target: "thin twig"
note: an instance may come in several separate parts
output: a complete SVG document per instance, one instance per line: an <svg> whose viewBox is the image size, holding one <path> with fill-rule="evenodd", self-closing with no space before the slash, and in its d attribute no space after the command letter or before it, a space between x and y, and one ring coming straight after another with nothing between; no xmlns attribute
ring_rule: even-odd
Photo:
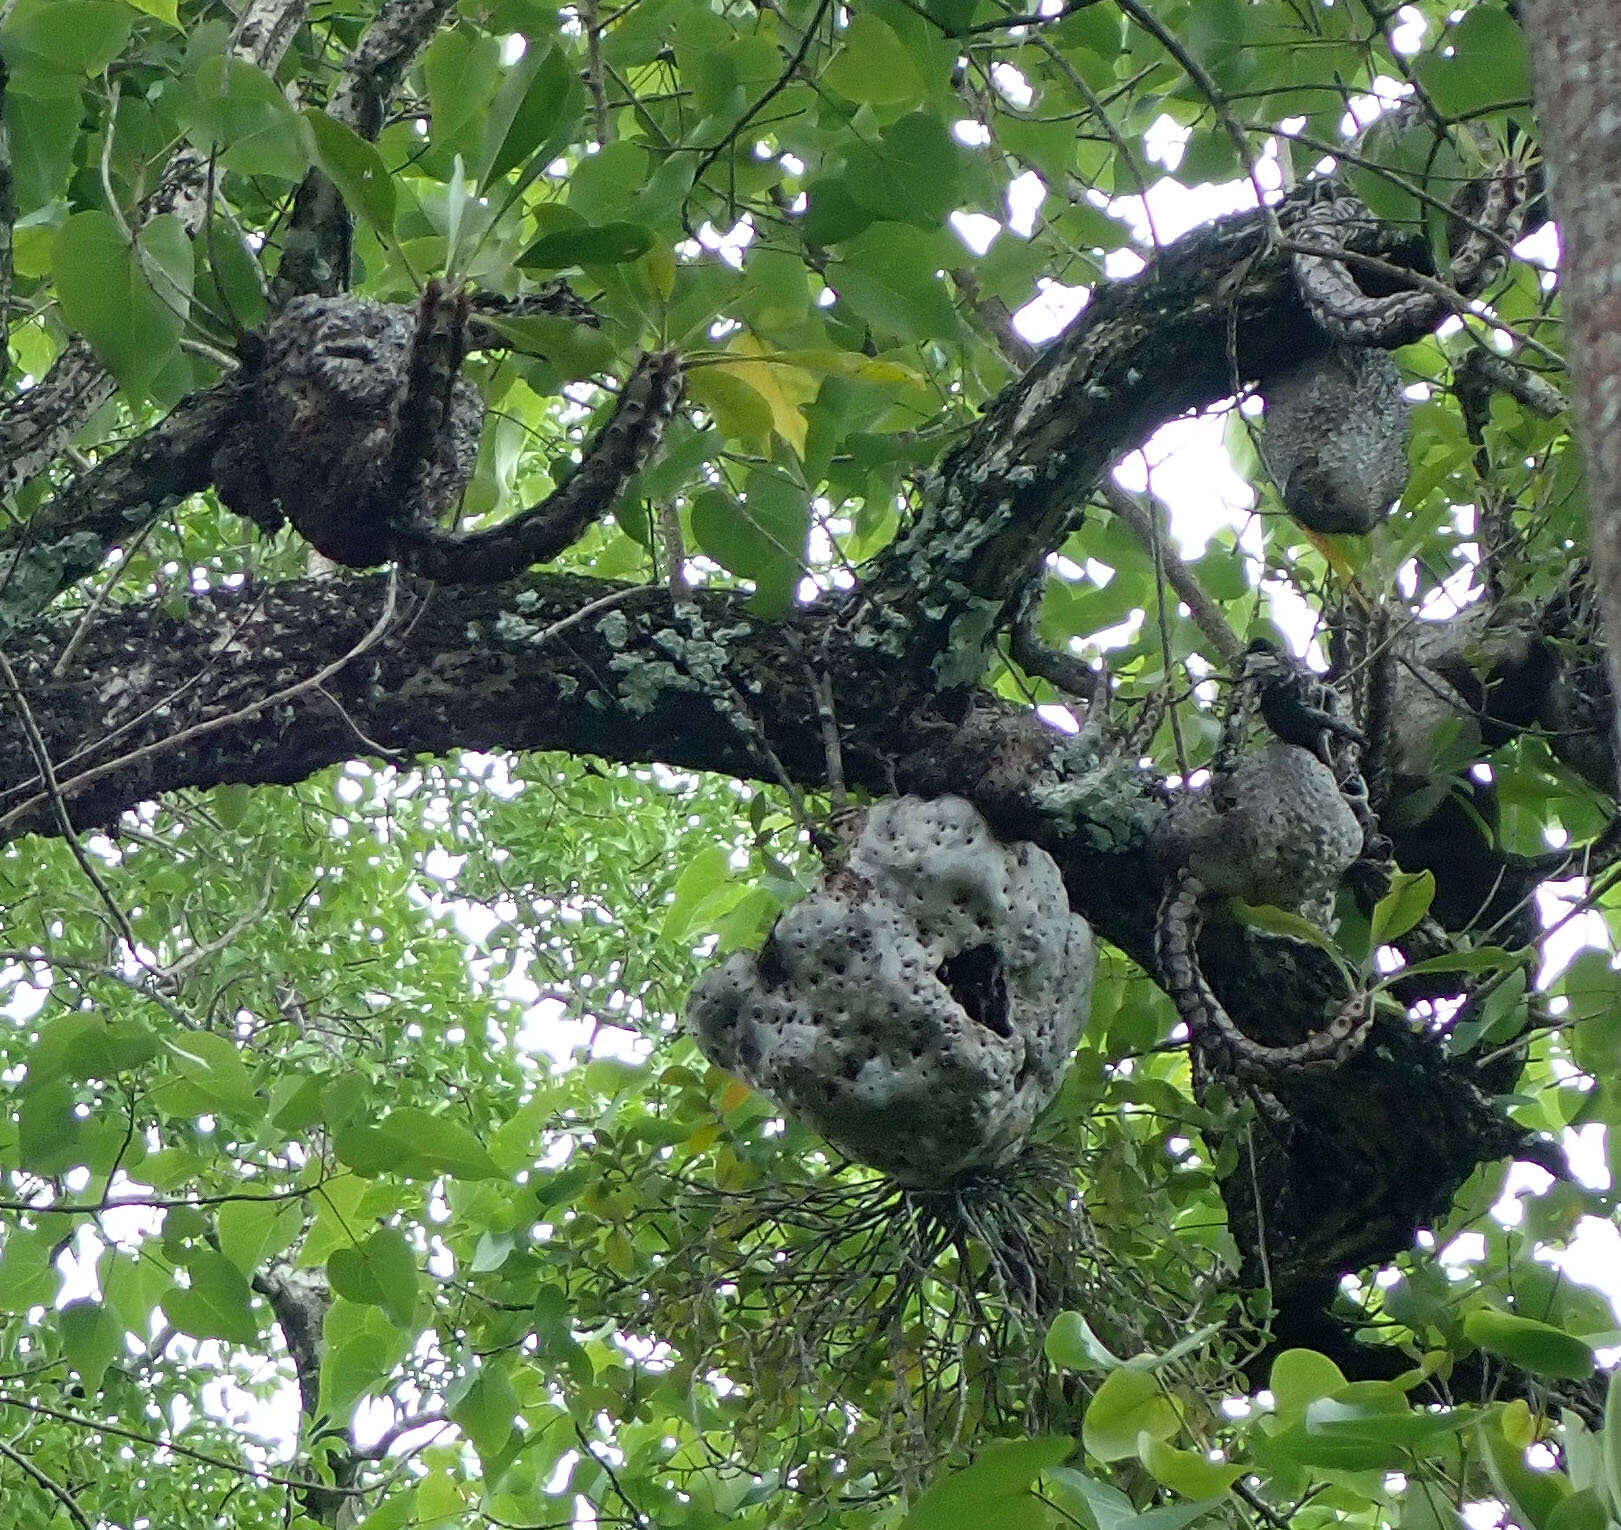
<svg viewBox="0 0 1621 1530"><path fill-rule="evenodd" d="M320 686L377 643L392 623L395 613L398 585L398 574L390 573L383 610L375 624L354 647L322 667L314 675L276 691L230 713L201 721L175 734L139 748L130 753L69 777L52 791L37 793L0 818L0 834L8 830L23 816L34 810L50 795L77 792L112 773L173 750L197 738L239 724Z"/></svg>
<svg viewBox="0 0 1621 1530"><path fill-rule="evenodd" d="M0 1439L0 1455L13 1462L60 1503L81 1530L94 1530L93 1526L68 1490L40 1468L30 1459L4 1441Z"/></svg>
<svg viewBox="0 0 1621 1530"><path fill-rule="evenodd" d="M65 804L46 745L26 696L8 659L0 650L0 677L4 680L51 804L53 814L70 851L106 909L132 958L139 960L137 941L127 916L113 897L109 888L83 847Z"/></svg>
<svg viewBox="0 0 1621 1530"><path fill-rule="evenodd" d="M0 1407L14 1407L31 1414L70 1424L89 1431L110 1435L174 1453L192 1460L274 1486L298 1490L307 1489L311 1484L307 1481L272 1473L264 1468L199 1451L171 1438L150 1435L127 1428L107 1420L91 1418L71 1413L16 1395L0 1392ZM366 1490L322 1484L324 1491L360 1497Z"/></svg>
<svg viewBox="0 0 1621 1530"><path fill-rule="evenodd" d="M1226 664L1235 670L1243 656L1244 646L1216 604L1175 550L1164 546L1157 532L1159 517L1120 487L1109 475L1102 482L1103 495L1108 506L1152 555L1156 553L1165 578L1188 609L1192 619Z"/></svg>

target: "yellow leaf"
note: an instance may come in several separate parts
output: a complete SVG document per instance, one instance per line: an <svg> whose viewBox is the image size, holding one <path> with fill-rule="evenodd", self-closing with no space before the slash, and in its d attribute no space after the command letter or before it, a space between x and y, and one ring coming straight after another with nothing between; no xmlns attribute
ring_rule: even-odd
<svg viewBox="0 0 1621 1530"><path fill-rule="evenodd" d="M778 353L775 358L777 362L813 372L835 375L878 384L903 384L921 386L924 379L916 371L896 361L871 358L859 353L834 349L810 349Z"/></svg>
<svg viewBox="0 0 1621 1530"><path fill-rule="evenodd" d="M728 1083L721 1099L720 1108L723 1115L737 1108L749 1098L752 1092L748 1085L739 1080L734 1079Z"/></svg>
<svg viewBox="0 0 1621 1530"><path fill-rule="evenodd" d="M689 1147L693 1154L699 1154L707 1150L719 1136L719 1123L711 1121L699 1126L693 1133L689 1140Z"/></svg>
<svg viewBox="0 0 1621 1530"><path fill-rule="evenodd" d="M707 409L723 435L738 441L757 444L761 452L767 449L773 425L773 414L768 401L726 365L711 365L693 369L688 382L688 394L692 401Z"/></svg>
<svg viewBox="0 0 1621 1530"><path fill-rule="evenodd" d="M719 369L746 383L765 400L770 410L774 432L802 458L809 426L799 406L813 402L819 387L816 378L803 368L769 359L765 350L753 336L741 333L730 343L729 350L741 359L718 364Z"/></svg>
<svg viewBox="0 0 1621 1530"><path fill-rule="evenodd" d="M640 257L640 264L651 285L661 300L667 301L672 293L677 271L677 264L672 248L662 240L657 242Z"/></svg>
<svg viewBox="0 0 1621 1530"><path fill-rule="evenodd" d="M1366 563L1367 556L1365 539L1357 538L1364 545L1360 548L1348 538L1336 535L1329 535L1306 530L1306 538L1322 555L1336 574L1347 585L1354 584L1358 567Z"/></svg>
<svg viewBox="0 0 1621 1530"><path fill-rule="evenodd" d="M1524 1399L1513 1399L1505 1407L1500 1417L1500 1428L1504 1438L1517 1448L1524 1450L1537 1441L1537 1423Z"/></svg>

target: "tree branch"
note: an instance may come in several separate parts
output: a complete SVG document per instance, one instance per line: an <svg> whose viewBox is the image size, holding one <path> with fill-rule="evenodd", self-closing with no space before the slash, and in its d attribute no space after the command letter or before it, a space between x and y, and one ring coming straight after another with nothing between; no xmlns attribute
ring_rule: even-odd
<svg viewBox="0 0 1621 1530"><path fill-rule="evenodd" d="M83 340L75 338L66 345L39 384L0 406L0 493L8 493L45 469L116 390L116 383ZM174 213L194 238L207 215L207 157L184 143L173 154L158 185L143 203L135 223L140 227L161 213ZM303 18L308 0L248 0L239 18L232 49L234 56L273 73Z"/></svg>
<svg viewBox="0 0 1621 1530"><path fill-rule="evenodd" d="M188 397L161 423L79 476L29 519L0 532L0 630L40 611L58 592L98 569L112 546L127 540L170 504L211 484L213 454L235 422L248 395L234 376Z"/></svg>
<svg viewBox="0 0 1621 1530"><path fill-rule="evenodd" d="M986 636L1004 628L1030 569L1075 527L1085 502L1112 462L1170 419L1230 396L1236 381L1264 376L1322 338L1296 295L1288 254L1266 235L1273 209L1251 209L1214 222L1165 247L1139 277L1101 287L1078 321L991 404L923 484L920 508L894 544L874 562L868 589L909 647L913 660L950 682L975 678ZM1369 227L1350 232L1363 251L1398 251L1399 230ZM1309 201L1302 191L1275 209L1286 232L1301 221Z"/></svg>
<svg viewBox="0 0 1621 1530"><path fill-rule="evenodd" d="M382 128L388 105L400 88L405 75L453 6L453 0L387 0L347 60L341 80L325 108L330 116L369 140L375 140ZM311 168L295 195L293 210L282 239L282 257L273 290L281 302L301 294L331 295L348 287L352 224L337 188L320 170Z"/></svg>

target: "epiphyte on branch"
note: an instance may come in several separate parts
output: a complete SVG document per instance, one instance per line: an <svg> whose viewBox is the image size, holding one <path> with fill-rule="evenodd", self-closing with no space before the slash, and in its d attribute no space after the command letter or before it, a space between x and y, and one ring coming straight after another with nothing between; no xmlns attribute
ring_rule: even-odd
<svg viewBox="0 0 1621 1530"><path fill-rule="evenodd" d="M1209 893L1293 909L1327 897L1361 852L1364 832L1330 769L1305 748L1275 740L1239 758L1231 768L1218 773L1206 790L1183 792L1157 832L1153 848L1169 869L1185 868Z"/></svg>
<svg viewBox="0 0 1621 1530"><path fill-rule="evenodd" d="M400 482L393 472L401 447L401 426L421 323L414 309L345 296L295 298L266 331L248 362L254 371L254 410L215 457L214 475L221 498L230 508L271 529L284 517L324 555L345 566L368 567L394 556L396 530L412 523L431 524L457 498L472 472L484 410L478 391L452 367L448 405L438 411L436 440L412 443L414 459Z"/></svg>
<svg viewBox="0 0 1621 1530"><path fill-rule="evenodd" d="M253 372L252 408L213 460L215 483L225 505L271 531L287 520L324 555L348 567L367 567L393 558L411 572L454 583L496 583L564 550L617 501L630 480L659 450L684 388L681 365L671 351L644 355L626 379L611 417L584 448L580 463L548 498L504 522L472 532L452 532L439 524L472 474L484 411L483 400L459 369L467 346L468 302L432 282L415 308L350 297L299 297L287 305L246 359Z"/></svg>
<svg viewBox="0 0 1621 1530"><path fill-rule="evenodd" d="M701 1049L718 1065L742 1077L849 1155L913 1186L941 1185L966 1169L1005 1163L1054 1093L1089 1014L1096 955L1090 926L1071 911L1058 866L1035 844L998 842L971 803L951 797L893 799L867 811L846 863L828 872L820 888L781 915L759 954L738 953L699 979L686 1018Z"/></svg>
<svg viewBox="0 0 1621 1530"><path fill-rule="evenodd" d="M1262 382L1267 402L1263 455L1288 511L1305 528L1322 533L1366 533L1384 517L1405 486L1408 475L1407 448L1411 421L1399 370L1386 352L1372 347L1335 344L1307 356Z"/></svg>

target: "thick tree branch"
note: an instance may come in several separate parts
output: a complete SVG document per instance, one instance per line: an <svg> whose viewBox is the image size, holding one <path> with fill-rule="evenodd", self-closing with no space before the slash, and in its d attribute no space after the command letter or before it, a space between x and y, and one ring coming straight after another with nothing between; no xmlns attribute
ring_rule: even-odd
<svg viewBox="0 0 1621 1530"><path fill-rule="evenodd" d="M212 456L244 405L245 391L233 377L186 398L162 423L78 477L33 516L0 536L0 630L39 611L56 593L98 569L112 546L128 540L169 505L210 485Z"/></svg>
<svg viewBox="0 0 1621 1530"><path fill-rule="evenodd" d="M1574 410L1585 459L1592 559L1608 646L1612 693L1621 697L1621 267L1615 255L1621 244L1621 0L1529 0L1527 26L1554 208L1561 232L1561 289L1568 331L1568 351L1574 383ZM1615 758L1621 761L1621 709L1617 709Z"/></svg>
<svg viewBox="0 0 1621 1530"><path fill-rule="evenodd" d="M1168 800L1161 782L1128 760L1102 753L1097 739L1049 730L1029 710L933 689L903 657L889 656L836 604L761 623L735 593L706 591L677 603L666 590L542 573L520 587L410 590L391 616L386 576L303 581L200 598L178 615L151 606L99 612L83 626L76 664L59 678L53 664L71 625L43 623L14 635L11 661L36 726L32 743L15 716L0 717L0 836L59 832L59 817L36 767L42 742L75 827L111 826L136 803L186 787L294 782L360 753L400 760L459 749L551 749L771 780L781 771L804 788L827 784L826 714L834 716L845 778L856 790L966 794L1004 836L1038 841L1058 860L1074 908L1146 970L1153 971L1152 931L1164 880L1148 844ZM1516 1135L1486 1102L1468 1059L1448 1059L1437 1041L1398 1017L1377 1017L1369 1044L1341 1070L1280 1082L1278 1093L1306 1136L1253 1143L1225 1188L1240 1244L1280 1293L1315 1302L1323 1270L1345 1271L1391 1258L1447 1201L1475 1164L1514 1150ZM1201 969L1237 1025L1266 1045L1287 1046L1316 1031L1345 994L1340 969L1318 948L1215 921L1200 944ZM838 676L832 707L818 705L816 674Z"/></svg>
<svg viewBox="0 0 1621 1530"><path fill-rule="evenodd" d="M0 404L0 493L8 493L46 469L96 411L113 396L117 384L83 340L75 338L59 354L42 380L27 392ZM157 186L145 200L135 221L138 227L162 213L174 213L193 237L200 231L207 214L208 158L184 143L173 154ZM273 73L303 20L308 0L248 0L240 15L232 47L234 56Z"/></svg>
<svg viewBox="0 0 1621 1530"><path fill-rule="evenodd" d="M947 682L973 678L988 634L1002 629L1028 571L1072 529L1087 498L1113 460L1181 413L1208 406L1322 341L1296 293L1288 255L1266 237L1270 211L1252 210L1219 220L1166 247L1138 277L1099 288L1079 320L990 406L924 483L919 512L893 546L877 560L869 585L878 607L895 613L915 662L934 666ZM1350 232L1350 244L1363 252L1397 253L1398 231L1366 226ZM1300 223L1309 201L1303 191L1275 210L1286 233Z"/></svg>
<svg viewBox="0 0 1621 1530"><path fill-rule="evenodd" d="M452 0L388 0L358 43L326 108L329 115L365 138L374 140L382 129L388 105L398 91L406 73L453 7ZM282 257L274 288L281 302L301 294L331 295L348 287L352 224L336 187L320 170L310 170L299 188L282 242Z"/></svg>

